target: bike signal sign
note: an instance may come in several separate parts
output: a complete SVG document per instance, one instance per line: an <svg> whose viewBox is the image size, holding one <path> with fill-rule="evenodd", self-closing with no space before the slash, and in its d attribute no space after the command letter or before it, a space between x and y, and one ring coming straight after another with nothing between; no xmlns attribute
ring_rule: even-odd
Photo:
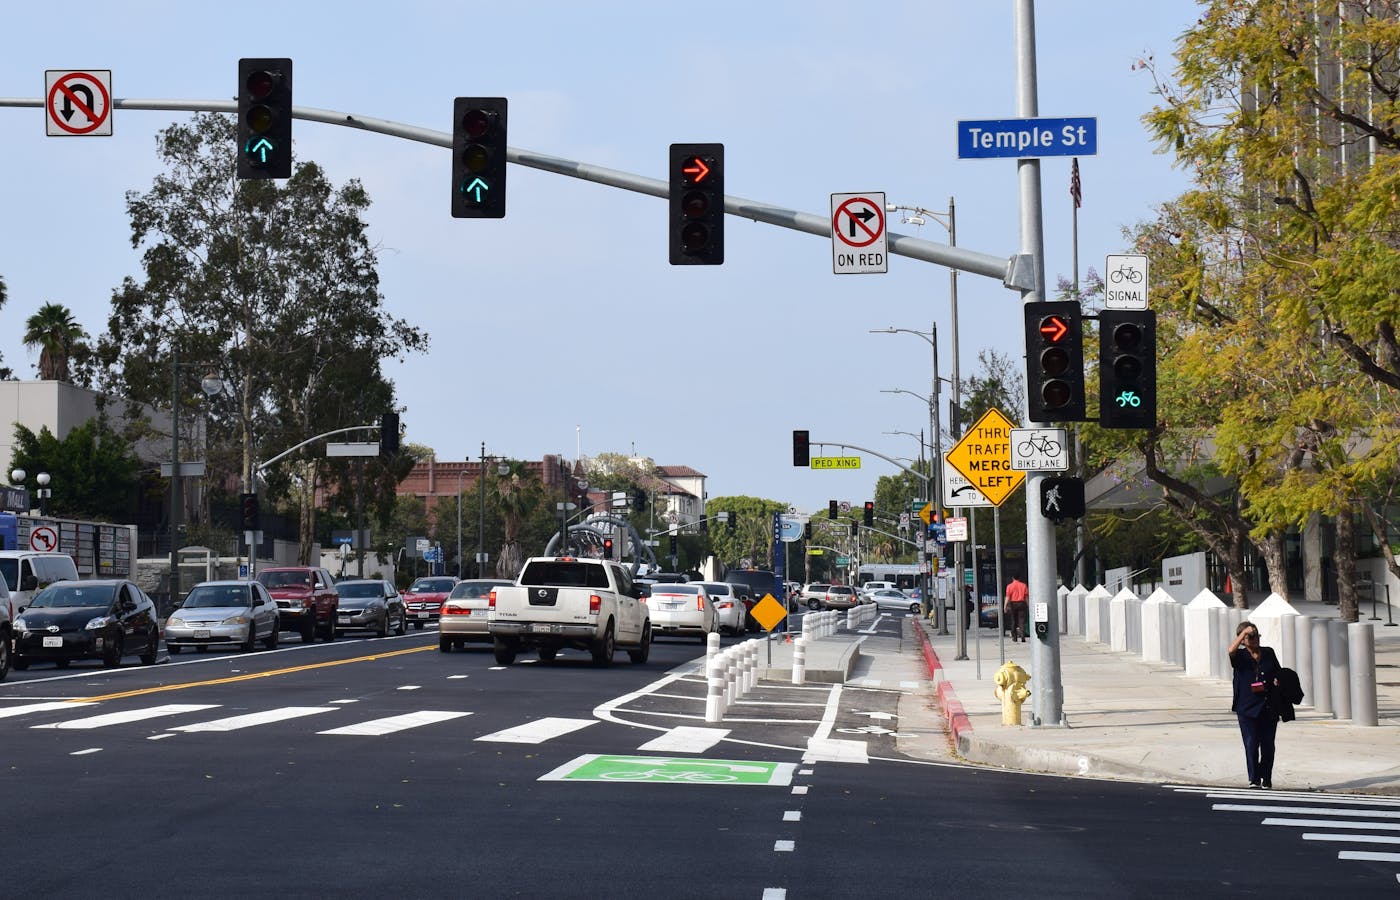
<svg viewBox="0 0 1400 900"><path fill-rule="evenodd" d="M1106 255L1105 270L1105 307L1112 309L1144 310L1148 308L1148 258L1144 255L1128 254Z"/></svg>
<svg viewBox="0 0 1400 900"><path fill-rule="evenodd" d="M1065 430L1056 428L1011 429L1011 469L1018 471L1068 471L1068 450Z"/></svg>
<svg viewBox="0 0 1400 900"><path fill-rule="evenodd" d="M999 506L1025 481L1025 472L1013 470L1011 463L1011 435L1013 428L1011 421L997 409L991 408L964 435L947 454L946 459L954 467L983 495L995 505Z"/></svg>

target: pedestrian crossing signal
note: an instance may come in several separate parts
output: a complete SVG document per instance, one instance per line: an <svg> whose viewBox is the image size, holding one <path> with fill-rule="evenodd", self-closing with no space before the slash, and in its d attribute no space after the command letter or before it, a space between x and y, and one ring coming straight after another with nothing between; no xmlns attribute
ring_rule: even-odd
<svg viewBox="0 0 1400 900"><path fill-rule="evenodd" d="M1045 517L1056 521L1083 518L1085 514L1084 481L1076 477L1047 477L1041 480L1041 514Z"/></svg>

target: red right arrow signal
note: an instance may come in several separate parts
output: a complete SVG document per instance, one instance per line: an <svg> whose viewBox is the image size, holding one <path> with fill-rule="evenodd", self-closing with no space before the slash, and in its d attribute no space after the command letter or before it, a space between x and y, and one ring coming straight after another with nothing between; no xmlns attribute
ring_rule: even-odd
<svg viewBox="0 0 1400 900"><path fill-rule="evenodd" d="M1068 325L1062 317L1052 315L1042 319L1039 329L1041 335L1052 343L1058 343L1069 331Z"/></svg>
<svg viewBox="0 0 1400 900"><path fill-rule="evenodd" d="M683 174L690 176L692 183L698 184L709 174L710 170L700 158L693 156L690 160L690 164L682 169Z"/></svg>

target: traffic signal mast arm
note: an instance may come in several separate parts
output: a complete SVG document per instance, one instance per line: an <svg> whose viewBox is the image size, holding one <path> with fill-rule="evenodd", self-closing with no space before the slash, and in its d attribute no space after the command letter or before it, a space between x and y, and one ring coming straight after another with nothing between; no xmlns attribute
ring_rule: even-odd
<svg viewBox="0 0 1400 900"><path fill-rule="evenodd" d="M1009 289L1029 290L1034 288L1034 270L1021 255L1002 257L904 235L888 233L888 252L999 280ZM669 199L669 182L526 150L507 148L507 162L665 199ZM293 105L292 118L354 128L452 149L452 133L337 111ZM831 222L829 214L812 214L725 194L724 213L831 239ZM168 111L198 111L237 114L237 101L133 99L113 98L112 109ZM44 98L0 98L0 107L43 108Z"/></svg>
<svg viewBox="0 0 1400 900"><path fill-rule="evenodd" d="M876 451L846 443L831 443L811 441L809 446L818 448L827 447L833 447L842 450L854 450L874 456L886 461L905 472L918 478L926 483L930 481L930 476L909 468L896 460Z"/></svg>
<svg viewBox="0 0 1400 900"><path fill-rule="evenodd" d="M302 448L308 445L331 436L352 432L365 431L379 431L380 425L376 425L353 426L330 431L311 437L273 457L257 467L256 474L260 476L275 463Z"/></svg>

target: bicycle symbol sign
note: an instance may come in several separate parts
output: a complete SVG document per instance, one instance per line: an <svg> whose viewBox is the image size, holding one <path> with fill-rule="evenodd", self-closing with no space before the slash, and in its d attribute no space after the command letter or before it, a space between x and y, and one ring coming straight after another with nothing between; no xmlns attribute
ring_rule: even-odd
<svg viewBox="0 0 1400 900"><path fill-rule="evenodd" d="M1043 428L1011 429L1011 469L1022 471L1068 471L1067 437L1065 429Z"/></svg>
<svg viewBox="0 0 1400 900"><path fill-rule="evenodd" d="M1142 310L1148 308L1148 258L1143 254L1111 254L1106 256L1104 273L1105 306L1110 309L1133 309Z"/></svg>

